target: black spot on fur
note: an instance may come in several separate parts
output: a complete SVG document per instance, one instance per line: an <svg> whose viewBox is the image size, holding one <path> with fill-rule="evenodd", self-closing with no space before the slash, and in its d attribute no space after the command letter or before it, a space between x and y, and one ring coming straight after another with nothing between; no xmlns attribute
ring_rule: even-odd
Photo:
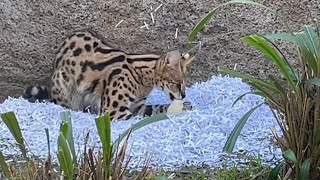
<svg viewBox="0 0 320 180"><path fill-rule="evenodd" d="M123 52L121 50L111 49L106 49L99 47L97 48L96 48L94 52L98 52L104 54L108 54L112 52Z"/></svg>
<svg viewBox="0 0 320 180"><path fill-rule="evenodd" d="M69 79L64 71L63 73L62 71L62 76L64 80L68 82L69 80Z"/></svg>
<svg viewBox="0 0 320 180"><path fill-rule="evenodd" d="M107 100L107 107L111 106L110 105L110 99L108 95Z"/></svg>
<svg viewBox="0 0 320 180"><path fill-rule="evenodd" d="M119 112L125 112L128 108L124 106L121 106L119 110L121 111Z"/></svg>
<svg viewBox="0 0 320 180"><path fill-rule="evenodd" d="M99 79L96 79L91 82L90 92L93 93L96 87L99 83Z"/></svg>
<svg viewBox="0 0 320 180"><path fill-rule="evenodd" d="M118 81L124 81L124 77L120 77L119 76Z"/></svg>
<svg viewBox="0 0 320 180"><path fill-rule="evenodd" d="M95 63L91 61L85 61L82 66L82 72L84 72L88 69L86 68L89 67L94 71L95 70L101 71L107 67L107 66L117 63L123 62L125 60L125 56L121 55L122 56L118 56L108 60L108 61L103 62L99 63Z"/></svg>
<svg viewBox="0 0 320 180"><path fill-rule="evenodd" d="M82 38L86 41L90 41L91 39L91 37L84 36L86 37Z"/></svg>
<svg viewBox="0 0 320 180"><path fill-rule="evenodd" d="M136 61L140 61L145 62L155 61L159 59L157 58L139 58L135 59L127 59L128 63L132 63Z"/></svg>
<svg viewBox="0 0 320 180"><path fill-rule="evenodd" d="M72 50L75 46L75 42L74 41L70 43L69 49Z"/></svg>
<svg viewBox="0 0 320 180"><path fill-rule="evenodd" d="M66 61L67 66L68 65L70 65L70 60L68 58Z"/></svg>
<svg viewBox="0 0 320 180"><path fill-rule="evenodd" d="M119 94L118 97L119 100L122 100L123 99L123 95Z"/></svg>
<svg viewBox="0 0 320 180"><path fill-rule="evenodd" d="M113 90L112 93L113 96L117 94L118 91L117 90Z"/></svg>
<svg viewBox="0 0 320 180"><path fill-rule="evenodd" d="M63 52L63 54L66 54L69 49L70 48L66 47Z"/></svg>
<svg viewBox="0 0 320 180"><path fill-rule="evenodd" d="M74 62L73 60L71 63L72 66L75 66L76 64L75 60Z"/></svg>
<svg viewBox="0 0 320 180"><path fill-rule="evenodd" d="M87 43L84 47L88 53L89 52L91 51L91 46L88 44Z"/></svg>
<svg viewBox="0 0 320 180"><path fill-rule="evenodd" d="M81 74L80 74L77 80L77 84L78 86L81 82L82 80L83 82L84 76Z"/></svg>
<svg viewBox="0 0 320 180"><path fill-rule="evenodd" d="M57 68L59 64L62 59L62 56L61 56L57 58L56 61L56 68Z"/></svg>
<svg viewBox="0 0 320 180"><path fill-rule="evenodd" d="M78 37L82 37L86 35L82 33L80 34L75 35Z"/></svg>
<svg viewBox="0 0 320 180"><path fill-rule="evenodd" d="M117 86L117 82L114 82L113 85L113 87L116 87Z"/></svg>
<svg viewBox="0 0 320 180"><path fill-rule="evenodd" d="M116 69L114 70L110 73L110 74L108 78L108 84L110 84L110 83L114 76L115 76L121 73L121 69Z"/></svg>
<svg viewBox="0 0 320 180"><path fill-rule="evenodd" d="M110 116L114 116L116 113L116 111L112 111L110 114Z"/></svg>
<svg viewBox="0 0 320 180"><path fill-rule="evenodd" d="M123 114L119 116L118 119L121 119L125 117L126 115L127 114Z"/></svg>
<svg viewBox="0 0 320 180"><path fill-rule="evenodd" d="M117 108L119 104L117 101L114 101L112 104L113 108Z"/></svg>
<svg viewBox="0 0 320 180"><path fill-rule="evenodd" d="M73 51L73 56L78 56L82 53L82 49L81 48L77 48L77 49Z"/></svg>
<svg viewBox="0 0 320 180"><path fill-rule="evenodd" d="M98 46L98 42L94 42L93 44L93 48L96 48Z"/></svg>

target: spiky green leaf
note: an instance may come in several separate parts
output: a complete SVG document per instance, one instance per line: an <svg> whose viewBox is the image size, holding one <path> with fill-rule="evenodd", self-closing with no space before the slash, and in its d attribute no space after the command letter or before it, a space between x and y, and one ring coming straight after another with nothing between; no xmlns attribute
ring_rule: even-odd
<svg viewBox="0 0 320 180"><path fill-rule="evenodd" d="M227 140L227 141L224 146L223 151L228 153L232 153L233 150L236 142L239 136L240 135L243 128L249 118L253 112L263 104L265 103L261 103L250 110L243 116L242 117L239 121L235 126Z"/></svg>
<svg viewBox="0 0 320 180"><path fill-rule="evenodd" d="M268 178L268 180L278 180L279 173L282 165L284 164L282 163L277 164L279 165L275 165L277 166L273 168L270 172Z"/></svg>
<svg viewBox="0 0 320 180"><path fill-rule="evenodd" d="M291 149L287 149L287 150L283 152L283 156L288 160L289 160L290 163L294 163L294 165L297 161L296 155L294 153Z"/></svg>
<svg viewBox="0 0 320 180"><path fill-rule="evenodd" d="M285 62L282 57L280 57L277 51L271 46L270 46L268 41L263 37L259 35L250 35L242 38L241 37L242 41L248 45L252 46L259 50L262 53L270 58L279 69L288 82L288 83L292 89L296 94L299 94L297 87L291 75L292 73L289 72L288 69L294 69L287 63L289 62Z"/></svg>
<svg viewBox="0 0 320 180"><path fill-rule="evenodd" d="M160 113L144 119L135 124L130 128L120 135L120 136L113 144L113 151L115 151L116 150L118 145L122 140L124 138L128 135L130 131L133 132L141 128L153 123L168 119L167 115L163 114L165 113Z"/></svg>
<svg viewBox="0 0 320 180"><path fill-rule="evenodd" d="M225 3L219 5L202 18L194 27L189 35L188 39L189 41L193 41L198 34L204 27L209 21L217 12L220 8L229 4L244 4L251 5L259 7L266 9L271 12L277 15L276 11L272 10L272 9L257 2L256 2L249 0L232 0ZM285 21L282 20L280 16L279 16L280 18L285 24L288 28L289 30L290 28Z"/></svg>
<svg viewBox="0 0 320 180"><path fill-rule="evenodd" d="M71 113L68 111L64 112L62 112L60 113L60 117L62 121L62 122L67 123L68 123L67 130L64 135L66 138L68 142L73 158L73 162L76 166L77 164L77 159L75 150L74 145L73 129L71 117Z"/></svg>
<svg viewBox="0 0 320 180"><path fill-rule="evenodd" d="M301 166L299 176L299 180L305 180L309 179L309 175L311 163L310 159L306 159Z"/></svg>
<svg viewBox="0 0 320 180"><path fill-rule="evenodd" d="M249 75L233 70L227 68L219 67L218 72L230 75L230 76L242 78L242 79L256 84L261 87L278 94L282 92L275 87L273 85L253 76Z"/></svg>
<svg viewBox="0 0 320 180"><path fill-rule="evenodd" d="M0 167L4 176L8 179L13 179L12 175L9 170L9 165L5 162L5 158L0 150Z"/></svg>
<svg viewBox="0 0 320 180"><path fill-rule="evenodd" d="M9 112L1 114L1 118L6 126L7 126L14 138L19 147L22 154L25 159L28 160L27 154L27 150L26 150L23 137L21 131L21 129L14 113L12 112Z"/></svg>
<svg viewBox="0 0 320 180"><path fill-rule="evenodd" d="M108 178L110 175L110 167L112 159L112 154L111 135L110 118L109 114L105 114L95 119L96 126L100 140L102 144L103 154L104 164L105 174L105 178Z"/></svg>
<svg viewBox="0 0 320 180"><path fill-rule="evenodd" d="M71 151L69 146L67 140L62 132L60 132L58 138L58 158L61 169L64 171L68 179L73 179L73 163ZM66 124L65 122L65 126L68 126L67 122Z"/></svg>

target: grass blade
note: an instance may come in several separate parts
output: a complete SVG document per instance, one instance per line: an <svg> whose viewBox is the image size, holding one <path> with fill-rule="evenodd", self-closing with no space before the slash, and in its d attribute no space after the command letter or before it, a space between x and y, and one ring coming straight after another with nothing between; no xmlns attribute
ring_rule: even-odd
<svg viewBox="0 0 320 180"><path fill-rule="evenodd" d="M68 179L73 179L73 162L70 148L69 148L67 140L62 132L61 131L58 137L58 158L61 169L65 172ZM64 126L68 126L68 124L66 123L64 123Z"/></svg>
<svg viewBox="0 0 320 180"><path fill-rule="evenodd" d="M129 131L133 132L143 127L148 125L159 121L168 119L167 115L163 114L165 113L160 113L144 119L135 124L130 128L120 135L120 136L113 144L113 153L116 150L118 145L122 140L124 138L131 132Z"/></svg>
<svg viewBox="0 0 320 180"><path fill-rule="evenodd" d="M309 173L311 164L310 159L306 159L303 163L300 169L299 180L305 180L309 179Z"/></svg>
<svg viewBox="0 0 320 180"><path fill-rule="evenodd" d="M281 91L279 90L271 84L264 82L264 81L254 77L255 76L247 75L245 74L237 71L225 68L223 68L219 67L218 72L219 72L231 75L232 76L241 78L247 81L249 81L258 85L269 90L278 94L279 93L281 93Z"/></svg>
<svg viewBox="0 0 320 180"><path fill-rule="evenodd" d="M67 112L62 112L60 113L60 117L62 121L63 122L68 123L67 130L64 135L66 138L72 154L73 159L73 163L76 165L77 165L77 161L76 154L74 146L74 144L73 129L72 124L71 115L69 111L65 111Z"/></svg>
<svg viewBox="0 0 320 180"><path fill-rule="evenodd" d="M290 163L292 163L296 164L297 163L297 159L294 153L291 149L287 149L287 150L283 152L283 156L288 160L289 160Z"/></svg>
<svg viewBox="0 0 320 180"><path fill-rule="evenodd" d="M264 93L260 91L250 91L252 92L248 92L243 94L236 99L232 105L232 107L240 100L245 96L249 94L258 95L264 97Z"/></svg>
<svg viewBox="0 0 320 180"><path fill-rule="evenodd" d="M309 65L311 68L315 73L318 72L317 58L316 60L314 56L310 51L310 49L307 45L307 39L305 36L305 34L293 34L281 33L278 33L274 34L266 35L265 37L270 40L281 40L292 43L298 46L300 49L303 55L306 59L307 60Z"/></svg>
<svg viewBox="0 0 320 180"><path fill-rule="evenodd" d="M6 126L7 126L14 138L18 145L23 156L26 160L28 160L27 153L24 142L21 131L21 129L14 113L12 112L9 112L1 114L1 118Z"/></svg>
<svg viewBox="0 0 320 180"><path fill-rule="evenodd" d="M280 169L283 164L284 163L280 163L270 171L268 178L268 180L277 180L279 175Z"/></svg>
<svg viewBox="0 0 320 180"><path fill-rule="evenodd" d="M202 18L194 27L188 37L189 42L193 41L198 34L204 27L208 22L216 13L220 8L229 4L244 4L256 6L266 9L278 16L284 24L285 24L289 31L291 31L291 29L287 23L287 22L282 19L280 15L277 14L277 12L268 7L256 2L249 0L232 0L225 3L219 5Z"/></svg>
<svg viewBox="0 0 320 180"><path fill-rule="evenodd" d="M12 174L10 173L8 164L5 162L5 159L1 151L0 152L0 165L3 175L8 179L13 179Z"/></svg>
<svg viewBox="0 0 320 180"><path fill-rule="evenodd" d="M105 115L99 117L95 119L96 125L96 126L100 140L102 144L103 151L104 167L105 175L104 179L109 179L112 156L111 136L110 118L109 114L105 114Z"/></svg>
<svg viewBox="0 0 320 180"><path fill-rule="evenodd" d="M247 44L248 45L255 47L257 49L262 53L267 56L268 56L269 59L273 61L276 66L277 66L288 82L292 89L296 94L300 94L299 93L296 86L294 81L291 75L293 72L293 70L291 74L288 70L289 69L294 69L291 66L291 65L284 61L279 55L274 48L271 47L266 39L258 35L251 35L241 38L243 42Z"/></svg>
<svg viewBox="0 0 320 180"><path fill-rule="evenodd" d="M223 149L223 151L228 153L232 153L233 150L236 142L244 126L251 115L254 111L264 103L261 103L250 110L243 116L242 117L236 125L232 131L230 135L227 140Z"/></svg>

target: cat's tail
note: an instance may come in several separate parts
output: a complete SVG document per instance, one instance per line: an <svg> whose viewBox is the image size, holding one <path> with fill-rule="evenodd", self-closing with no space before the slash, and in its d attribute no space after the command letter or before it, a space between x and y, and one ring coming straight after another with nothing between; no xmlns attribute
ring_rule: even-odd
<svg viewBox="0 0 320 180"><path fill-rule="evenodd" d="M51 101L49 88L44 86L34 85L30 86L28 86L24 91L23 95L22 96L23 98L28 100L30 102L35 102L37 99L40 103L41 102Z"/></svg>

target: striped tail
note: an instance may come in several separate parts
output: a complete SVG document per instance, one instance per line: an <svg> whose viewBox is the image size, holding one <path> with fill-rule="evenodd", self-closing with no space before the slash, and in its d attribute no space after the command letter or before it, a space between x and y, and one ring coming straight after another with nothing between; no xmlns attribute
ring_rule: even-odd
<svg viewBox="0 0 320 180"><path fill-rule="evenodd" d="M35 85L34 86L30 86L26 88L23 95L22 96L23 98L28 100L30 102L34 102L38 100L40 102L50 101L50 94L47 87Z"/></svg>

